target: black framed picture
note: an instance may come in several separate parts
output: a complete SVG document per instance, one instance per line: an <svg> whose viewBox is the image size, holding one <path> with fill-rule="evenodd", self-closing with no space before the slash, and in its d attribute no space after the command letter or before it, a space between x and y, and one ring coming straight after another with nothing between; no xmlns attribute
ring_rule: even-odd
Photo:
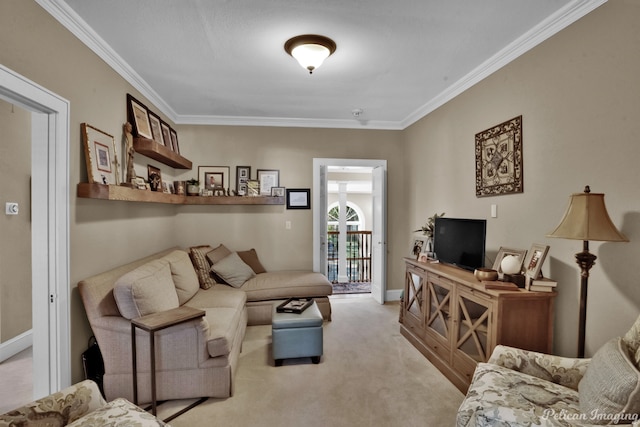
<svg viewBox="0 0 640 427"><path fill-rule="evenodd" d="M310 209L310 189L291 189L287 188L286 191L286 209Z"/></svg>

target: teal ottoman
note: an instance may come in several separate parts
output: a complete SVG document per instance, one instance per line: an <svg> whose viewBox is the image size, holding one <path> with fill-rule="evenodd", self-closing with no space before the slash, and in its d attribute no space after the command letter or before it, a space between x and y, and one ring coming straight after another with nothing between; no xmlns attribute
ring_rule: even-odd
<svg viewBox="0 0 640 427"><path fill-rule="evenodd" d="M277 305L274 304L272 315L272 353L276 366L282 366L283 359L292 358L311 357L314 364L319 364L323 351L323 317L314 300L313 304L300 314L288 313L279 313L276 311Z"/></svg>

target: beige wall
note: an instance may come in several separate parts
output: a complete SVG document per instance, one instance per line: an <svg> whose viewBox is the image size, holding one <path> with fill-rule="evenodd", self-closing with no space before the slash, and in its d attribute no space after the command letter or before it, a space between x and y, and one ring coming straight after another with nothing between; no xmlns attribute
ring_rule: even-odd
<svg viewBox="0 0 640 427"><path fill-rule="evenodd" d="M31 299L31 220L30 216L31 138L31 114L22 108L0 100L0 209L0 235L3 243L0 247L0 342L5 342L31 329L32 304ZM5 202L17 202L19 206L19 214L14 216L5 215Z"/></svg>
<svg viewBox="0 0 640 427"><path fill-rule="evenodd" d="M555 351L565 355L576 355L579 273L573 255L581 250L581 242L546 238L562 218L571 193L580 192L589 184L593 192L603 192L612 221L631 239L630 243L591 243L592 252L599 256L590 278L586 341L587 353L591 354L608 339L625 332L640 312L640 290L636 260L640 247L640 170L637 163L640 158L640 90L638 84L640 61L638 50L640 39L640 3L630 0L615 0L608 3L486 79L405 131L406 182L415 183L408 201L410 216L404 232L417 228L434 212L446 212L447 216L488 218L487 250L492 260L500 246L528 249L533 242L552 246L542 273L559 281L555 322ZM523 115L524 193L484 198L475 197L474 134L519 115ZM490 218L490 204L498 205L498 218Z"/></svg>
<svg viewBox="0 0 640 427"><path fill-rule="evenodd" d="M609 337L624 332L640 310L640 294L634 262L639 243L638 150L640 98L636 84L640 66L637 52L640 30L636 24L640 6L629 0L613 0L403 132L351 130L202 126L177 126L183 155L194 161L194 172L182 172L163 167L163 175L186 179L195 175L198 165L229 165L234 176L236 165L279 169L282 186L312 188L312 158L319 157L387 159L388 163L388 288L399 289L403 281L402 258L407 252L412 232L436 211L445 211L448 216L489 217L490 203L498 204L499 218L489 219L487 247L492 257L500 246L528 248L535 241L553 246L543 271L561 282L556 311L556 350L564 355L575 353L578 273L572 255L579 250L579 242L546 239L544 235L558 223L570 195L589 183L594 191L604 192L612 219L632 240L629 244L591 244L599 258L591 279L587 344L588 354ZM213 244L223 242L236 250L255 246L268 269L312 266L312 211L289 211L281 207L201 206L186 207L76 199L75 185L87 179L80 137L80 123L87 122L115 136L119 145L127 91L154 108L115 72L31 0L3 0L0 5L0 63L71 101L70 188L72 369L74 382L81 377L80 356L90 332L76 289L77 280L172 245ZM520 114L524 117L525 194L479 199L475 197L473 139L475 133ZM136 169L143 175L147 163L158 164L138 156ZM293 222L291 231L283 228L286 220Z"/></svg>
<svg viewBox="0 0 640 427"><path fill-rule="evenodd" d="M181 174L184 180L196 174L198 166L231 166L231 182L235 183L235 165L251 165L254 179L257 169L280 169L280 185L289 188L312 188L312 168L313 158L353 158L384 159L388 161L388 186L390 190L388 213L390 218L403 216L401 191L402 179L396 172L402 170L402 161L399 132L352 130L207 126L179 126L181 151L187 158L194 159L194 171ZM287 210L282 206L187 206L178 208L177 223L177 243L183 246L194 244L209 244L214 246L222 243L236 250L255 248L267 269L312 268L313 264L312 210ZM402 286L402 263L393 255L395 247L403 240L393 221L389 220L389 240L388 247L391 261L388 274L388 287L398 289ZM285 221L291 221L291 230L285 230ZM199 159L213 159L204 165Z"/></svg>

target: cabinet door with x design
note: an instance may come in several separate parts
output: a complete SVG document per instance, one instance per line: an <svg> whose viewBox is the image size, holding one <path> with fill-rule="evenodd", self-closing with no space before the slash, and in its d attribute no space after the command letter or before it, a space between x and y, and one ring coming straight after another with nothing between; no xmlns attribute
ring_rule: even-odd
<svg viewBox="0 0 640 427"><path fill-rule="evenodd" d="M425 325L427 337L430 347L445 360L450 360L451 354L452 321L453 295L454 285L451 280L434 273L429 272L427 276L427 292L425 308Z"/></svg>

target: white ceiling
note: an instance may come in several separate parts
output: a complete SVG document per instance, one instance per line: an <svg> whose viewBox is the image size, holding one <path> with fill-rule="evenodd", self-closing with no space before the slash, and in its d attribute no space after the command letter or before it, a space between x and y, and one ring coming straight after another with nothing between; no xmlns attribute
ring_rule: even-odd
<svg viewBox="0 0 640 427"><path fill-rule="evenodd" d="M223 124L388 129L403 129L496 70L594 9L607 0L368 0L49 0L36 1L129 81L177 124ZM294 35L316 33L331 37L337 44L337 51L311 75L283 50L283 43ZM351 112L361 108L363 112L357 119Z"/></svg>

